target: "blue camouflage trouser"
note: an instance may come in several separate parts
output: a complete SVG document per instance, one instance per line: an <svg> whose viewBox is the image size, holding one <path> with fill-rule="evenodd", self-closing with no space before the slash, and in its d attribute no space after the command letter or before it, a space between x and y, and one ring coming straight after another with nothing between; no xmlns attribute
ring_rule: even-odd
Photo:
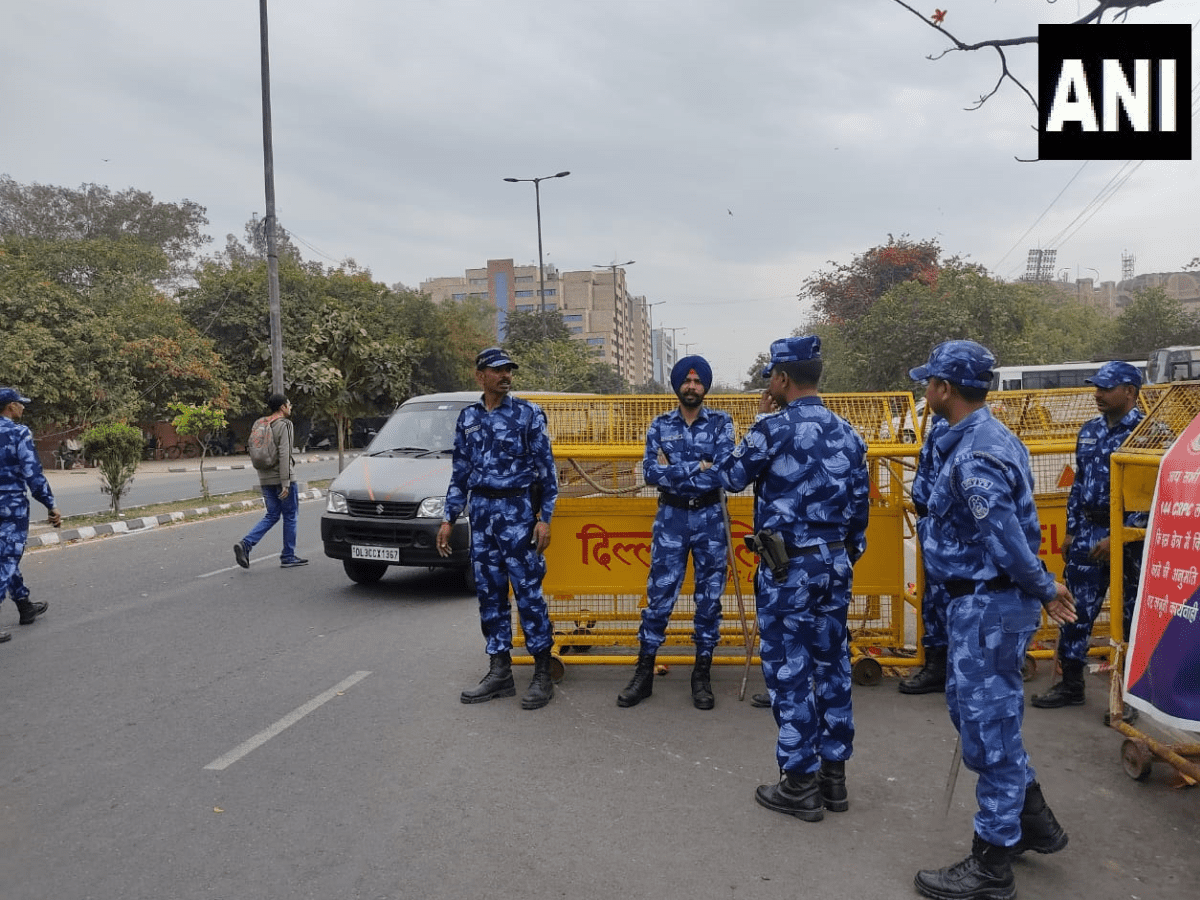
<svg viewBox="0 0 1200 900"><path fill-rule="evenodd" d="M1020 816L1027 786L1036 779L1022 740L1024 697L1022 669L1028 644L1040 624L1040 604L1015 589L992 593L970 594L951 600L948 612L949 645L946 690L946 700L950 717L961 738L962 761L977 777L976 794L979 810L975 816L975 833L994 845L1013 846L1021 837Z"/></svg>
<svg viewBox="0 0 1200 900"><path fill-rule="evenodd" d="M946 648L948 643L946 616L950 598L946 592L944 584L927 581L921 603L921 609L923 632L922 644L927 650L933 648Z"/></svg>
<svg viewBox="0 0 1200 900"><path fill-rule="evenodd" d="M643 610L638 639L643 646L655 650L664 642L667 625L685 576L689 551L692 557L695 587L694 641L698 651L711 653L718 643L721 618L721 597L727 581L727 540L721 503L717 503L695 510L681 509L661 503L653 526L652 559L647 584L647 606Z"/></svg>
<svg viewBox="0 0 1200 900"><path fill-rule="evenodd" d="M24 583L19 567L25 549L29 526L29 508L27 504L22 508L9 506L0 520L0 603L7 594L15 601L28 598L29 592Z"/></svg>
<svg viewBox="0 0 1200 900"><path fill-rule="evenodd" d="M852 592L852 567L845 550L823 550L791 560L786 581L779 585L765 566L760 565L756 574L756 593L762 667L779 732L776 754L781 771L799 774L816 773L823 759L843 762L851 757L854 734L847 624L848 608Z"/></svg>
<svg viewBox="0 0 1200 900"><path fill-rule="evenodd" d="M1107 561L1095 562L1087 558L1093 547L1108 535L1108 527L1094 527L1085 523L1070 545L1064 573L1064 582L1075 598L1077 621L1060 626L1059 656L1064 659L1085 661L1095 620L1099 613L1110 583L1110 568ZM1143 543L1124 544L1123 561L1123 596L1122 611L1125 624L1125 636L1128 641L1128 627L1136 597Z"/></svg>
<svg viewBox="0 0 1200 900"><path fill-rule="evenodd" d="M553 647L553 635L547 607L541 588L546 569L545 557L533 545L534 514L529 495L492 499L473 494L470 501L471 553L477 588L481 628L489 655L511 650L513 633L509 585L516 600L527 649L534 654Z"/></svg>

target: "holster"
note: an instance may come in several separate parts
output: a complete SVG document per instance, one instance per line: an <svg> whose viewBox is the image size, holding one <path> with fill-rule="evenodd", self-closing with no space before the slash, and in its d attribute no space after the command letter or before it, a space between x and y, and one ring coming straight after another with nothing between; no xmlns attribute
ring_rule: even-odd
<svg viewBox="0 0 1200 900"><path fill-rule="evenodd" d="M787 577L790 559L785 543L782 537L771 529L764 529L756 533L743 536L747 547L759 556L761 561L766 565L777 583L783 583Z"/></svg>

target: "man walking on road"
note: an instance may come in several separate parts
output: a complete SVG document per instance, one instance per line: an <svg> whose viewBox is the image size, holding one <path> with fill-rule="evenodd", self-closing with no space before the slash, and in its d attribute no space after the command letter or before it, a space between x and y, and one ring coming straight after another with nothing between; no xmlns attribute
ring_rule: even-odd
<svg viewBox="0 0 1200 900"><path fill-rule="evenodd" d="M694 638L696 653L691 682L693 705L704 711L715 706L710 677L713 652L720 638L721 600L727 577L728 539L720 480L711 466L731 453L735 442L731 415L703 405L712 380L711 367L702 356L686 356L673 366L670 383L680 401L677 409L654 418L647 432L643 462L644 481L658 488L658 510L653 527L651 561L647 585L647 604L642 612L639 636L640 651L633 678L616 700L619 707L632 707L652 694L655 659L684 580L689 552L692 557L695 589Z"/></svg>
<svg viewBox="0 0 1200 900"><path fill-rule="evenodd" d="M30 625L49 608L47 601L32 601L19 569L28 535L30 509L28 491L49 510L49 523L55 527L61 525L61 517L37 455L30 428L17 423L30 399L11 387L0 388L0 602L9 594L19 610L19 625ZM0 643L12 639L9 632L0 630Z"/></svg>
<svg viewBox="0 0 1200 900"><path fill-rule="evenodd" d="M251 443L255 443L255 433L265 428L260 445L248 447L252 462L257 470L266 509L266 513L256 526L233 547L237 564L244 568L250 567L249 554L281 517L283 521L283 542L280 567L289 568L307 565L309 560L296 556L298 512L298 493L292 477L294 437L290 402L283 394L275 393L268 398L269 415L256 422L251 437Z"/></svg>
<svg viewBox="0 0 1200 900"><path fill-rule="evenodd" d="M551 663L553 632L541 585L547 568L544 553L550 544L550 522L558 495L557 474L543 410L535 404L510 395L512 374L519 366L499 347L482 350L476 360L476 378L483 392L479 401L461 410L455 428L451 479L445 500L444 519L435 539L440 555L449 556L452 525L470 501L471 547L482 630L490 660L489 670L476 688L461 692L461 703L476 703L515 695L515 685L511 669L512 623L509 585L515 598L526 645L534 660L534 676L520 706L530 710L547 706L553 694Z"/></svg>

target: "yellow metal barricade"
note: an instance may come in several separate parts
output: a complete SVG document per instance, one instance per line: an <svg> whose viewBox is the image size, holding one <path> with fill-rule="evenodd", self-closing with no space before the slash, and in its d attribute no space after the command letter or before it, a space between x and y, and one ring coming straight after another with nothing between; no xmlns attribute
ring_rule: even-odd
<svg viewBox="0 0 1200 900"><path fill-rule="evenodd" d="M652 525L657 509L657 491L642 480L645 433L654 417L677 407L675 396L658 396L534 397L545 411L554 448L560 486L543 589L550 609L558 655L563 664L626 664L635 654L650 562ZM911 394L897 393L821 395L827 406L852 424L867 443L871 482L871 504L867 551L855 568L855 592L849 615L856 678L863 684L879 679L881 665L912 665L912 654L904 652L905 598L904 539L912 533L906 505L906 486L917 454L920 431ZM736 574L722 599L723 618L716 664L745 664L755 626L753 575L758 561L742 541L753 529L753 495L750 489L727 499ZM668 627L661 663L692 661L693 581L690 566ZM739 442L757 418L759 395L717 395L706 398L708 406L731 413ZM514 615L514 633L517 644L523 643Z"/></svg>

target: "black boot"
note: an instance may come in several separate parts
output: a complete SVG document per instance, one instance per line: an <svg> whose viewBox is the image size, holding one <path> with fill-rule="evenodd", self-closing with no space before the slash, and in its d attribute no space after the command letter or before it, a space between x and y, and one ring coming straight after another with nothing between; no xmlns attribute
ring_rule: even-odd
<svg viewBox="0 0 1200 900"><path fill-rule="evenodd" d="M691 687L692 697L695 708L702 710L710 710L714 708L715 700L711 687L711 671L712 655L710 651L697 653L691 677Z"/></svg>
<svg viewBox="0 0 1200 900"><path fill-rule="evenodd" d="M791 815L804 820L814 822L823 819L823 802L817 774L793 774L784 772L778 783L759 786L756 791L756 801L761 805L771 810Z"/></svg>
<svg viewBox="0 0 1200 900"><path fill-rule="evenodd" d="M542 708L548 704L553 694L553 682L551 672L551 652L549 648L534 654L534 674L528 689L521 699L521 705L523 709L530 710Z"/></svg>
<svg viewBox="0 0 1200 900"><path fill-rule="evenodd" d="M824 808L832 812L839 812L848 811L849 805L845 777L845 761L823 760L818 778L821 796Z"/></svg>
<svg viewBox="0 0 1200 900"><path fill-rule="evenodd" d="M467 704L483 702L498 698L515 696L515 685L511 668L511 655L508 650L491 655L489 670L475 689L463 691L460 697L462 703Z"/></svg>
<svg viewBox="0 0 1200 900"><path fill-rule="evenodd" d="M751 706L755 708L771 708L771 700L768 692L754 693L751 699Z"/></svg>
<svg viewBox="0 0 1200 900"><path fill-rule="evenodd" d="M656 652L643 648L639 654L634 674L628 685L618 696L616 704L620 707L633 707L652 694Z"/></svg>
<svg viewBox="0 0 1200 900"><path fill-rule="evenodd" d="M901 693L908 694L922 694L945 691L947 655L947 647L927 647L925 651L925 664L916 674L899 682L898 688Z"/></svg>
<svg viewBox="0 0 1200 900"><path fill-rule="evenodd" d="M971 855L957 864L937 870L922 870L917 873L914 884L918 892L924 896L941 900L1010 900L1016 896L1015 880L1012 873L1010 848L989 844L976 834L973 840Z"/></svg>
<svg viewBox="0 0 1200 900"><path fill-rule="evenodd" d="M1044 854L1054 853L1067 847L1068 837L1045 801L1039 784L1035 782L1026 788L1024 805L1020 816L1022 835L1013 852L1019 854L1029 850Z"/></svg>
<svg viewBox="0 0 1200 900"><path fill-rule="evenodd" d="M27 598L17 600L13 600L19 612L19 625L26 625L34 623L36 618L46 612L49 603L45 601L32 601Z"/></svg>
<svg viewBox="0 0 1200 900"><path fill-rule="evenodd" d="M1085 702L1084 697L1083 660L1064 659L1061 661L1063 677L1062 681L1056 683L1045 694L1032 696L1031 703L1035 708L1058 708L1069 705L1079 705Z"/></svg>

